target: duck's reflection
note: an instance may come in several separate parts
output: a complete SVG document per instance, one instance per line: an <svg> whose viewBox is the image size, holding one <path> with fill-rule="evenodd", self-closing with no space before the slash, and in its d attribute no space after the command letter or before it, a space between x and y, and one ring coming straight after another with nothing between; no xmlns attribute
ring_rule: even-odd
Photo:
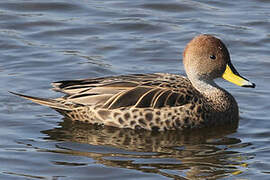
<svg viewBox="0 0 270 180"><path fill-rule="evenodd" d="M200 130L189 132L177 132L173 131L161 132L138 131L127 129L121 129L109 127L103 127L80 123L65 119L60 123L60 127L48 130L42 132L48 135L47 138L59 141L68 141L74 143L80 143L82 149L77 145L75 150L69 147L73 154L90 157L96 160L98 163L110 166L135 169L145 172L157 173L168 177L177 178L203 178L203 179L223 177L229 175L241 173L241 168L246 164L242 161L241 154L234 149L241 148L241 142L238 138L233 138L226 136L235 132L237 128L237 124L224 127ZM98 151L94 147L98 147L103 151ZM88 145L87 150L85 150L85 145Z"/></svg>

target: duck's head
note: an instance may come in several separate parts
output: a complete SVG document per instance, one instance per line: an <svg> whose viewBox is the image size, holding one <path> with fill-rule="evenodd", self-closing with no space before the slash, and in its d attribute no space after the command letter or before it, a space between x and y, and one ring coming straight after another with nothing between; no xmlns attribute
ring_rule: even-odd
<svg viewBox="0 0 270 180"><path fill-rule="evenodd" d="M222 41L217 38L210 35L199 35L194 38L189 42L184 51L183 56L183 61L184 65L187 75L190 80L199 80L211 82L215 79L221 77L228 81L233 83L239 86L246 87L250 87L254 88L255 84L250 82L239 74L233 66L231 62L230 57L228 50Z"/></svg>

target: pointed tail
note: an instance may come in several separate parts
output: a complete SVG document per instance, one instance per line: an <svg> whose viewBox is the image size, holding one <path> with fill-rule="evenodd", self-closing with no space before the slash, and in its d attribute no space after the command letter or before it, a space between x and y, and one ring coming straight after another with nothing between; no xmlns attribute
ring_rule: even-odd
<svg viewBox="0 0 270 180"><path fill-rule="evenodd" d="M71 107L60 102L60 101L52 99L45 98L41 98L37 97L29 96L17 93L9 91L9 93L16 95L21 97L32 101L38 104L39 104L53 108L53 109L66 110L68 111L71 110Z"/></svg>

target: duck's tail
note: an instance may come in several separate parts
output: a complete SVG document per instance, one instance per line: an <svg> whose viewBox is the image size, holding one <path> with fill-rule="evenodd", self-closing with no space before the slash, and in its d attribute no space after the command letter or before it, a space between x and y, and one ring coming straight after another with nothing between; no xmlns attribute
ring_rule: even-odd
<svg viewBox="0 0 270 180"><path fill-rule="evenodd" d="M71 107L62 103L61 102L61 101L53 99L45 98L35 97L21 94L9 91L9 93L16 95L21 97L32 101L38 104L39 104L50 107L51 108L58 110L68 110L66 111L72 110L69 108Z"/></svg>

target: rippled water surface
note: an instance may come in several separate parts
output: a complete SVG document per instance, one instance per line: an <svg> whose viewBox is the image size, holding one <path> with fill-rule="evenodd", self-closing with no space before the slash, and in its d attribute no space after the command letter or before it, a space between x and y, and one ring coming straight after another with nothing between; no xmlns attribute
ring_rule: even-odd
<svg viewBox="0 0 270 180"><path fill-rule="evenodd" d="M261 0L217 1L183 1L179 0L157 1L88 0L76 1L51 0L47 1L11 0L0 2L0 83L1 87L0 92L0 179L145 179L270 179L270 132L269 113L270 103L269 99L270 79L270 1ZM139 132L114 128L104 128L71 122L49 108L37 105L8 93L9 90L36 96L49 97L56 97L60 95L50 90L50 82L62 80L134 73L142 73L163 72L184 74L181 53L189 39L201 33L208 33L220 37L229 48L233 62L241 74L257 84L256 89L245 89L220 80L218 82L234 95L240 107L240 122L238 128L232 127L187 133L175 132L156 133L152 132Z"/></svg>

